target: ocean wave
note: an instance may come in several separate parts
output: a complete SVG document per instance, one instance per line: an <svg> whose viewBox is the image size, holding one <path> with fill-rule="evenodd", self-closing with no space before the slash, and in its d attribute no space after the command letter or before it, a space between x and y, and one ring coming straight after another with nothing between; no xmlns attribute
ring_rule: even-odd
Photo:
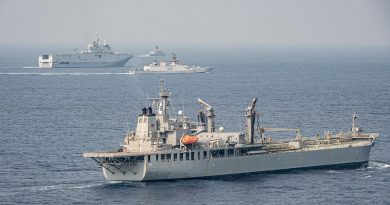
<svg viewBox="0 0 390 205"><path fill-rule="evenodd" d="M104 185L111 187L142 187L146 186L146 183L144 182L140 182L124 181L109 181Z"/></svg>
<svg viewBox="0 0 390 205"><path fill-rule="evenodd" d="M58 184L56 185L39 186L34 187L30 188L33 190L31 191L45 191L58 190L65 189L66 185L64 184Z"/></svg>
<svg viewBox="0 0 390 205"><path fill-rule="evenodd" d="M40 192L41 191L52 191L57 190L76 189L81 189L98 187L107 184L106 182L98 182L94 183L90 183L76 184L58 184L54 185L38 186L32 187L31 190L34 191Z"/></svg>
<svg viewBox="0 0 390 205"><path fill-rule="evenodd" d="M371 161L368 163L368 167L366 168L371 169L385 169L390 168L390 164L389 164L382 162Z"/></svg>
<svg viewBox="0 0 390 205"><path fill-rule="evenodd" d="M21 68L28 68L26 69L35 68L41 68L38 66L26 66Z"/></svg>
<svg viewBox="0 0 390 205"><path fill-rule="evenodd" d="M98 183L96 184L91 184L76 186L68 187L71 189L78 189L91 188L98 187L106 184L104 183Z"/></svg>
<svg viewBox="0 0 390 205"><path fill-rule="evenodd" d="M340 170L327 170L326 172L329 174L335 174L344 173Z"/></svg>

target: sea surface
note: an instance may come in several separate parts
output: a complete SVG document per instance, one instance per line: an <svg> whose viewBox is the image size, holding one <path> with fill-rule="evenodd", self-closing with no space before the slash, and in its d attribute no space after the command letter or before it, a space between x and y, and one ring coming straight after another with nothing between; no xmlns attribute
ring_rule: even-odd
<svg viewBox="0 0 390 205"><path fill-rule="evenodd" d="M288 48L182 47L174 50L183 63L214 67L210 73L196 74L144 74L128 75L127 70L148 63L153 59L133 58L125 68L65 68L41 69L36 67L38 55L42 54L42 48L24 48L1 49L0 60L0 204L303 204L390 204L390 48ZM333 169L303 170L269 174L255 174L217 179L175 180L171 181L112 183L105 181L100 167L93 161L82 157L82 152L117 149L122 142L126 131L135 127L136 117L149 103L146 97L157 96L160 79L165 80L166 86L172 90L172 104L175 108L172 114L181 110L195 121L195 114L200 108L195 99L200 97L213 106L216 114L216 127L224 127L225 131L244 131L244 111L254 97L258 97L257 110L261 113L260 125L271 127L300 127L305 136L321 135L328 130L334 132L350 130L352 113L356 112L358 116L358 125L368 132L379 132L380 136L372 150L368 167L348 169ZM132 49L134 55L146 53L148 48ZM286 137L274 135L276 139Z"/></svg>

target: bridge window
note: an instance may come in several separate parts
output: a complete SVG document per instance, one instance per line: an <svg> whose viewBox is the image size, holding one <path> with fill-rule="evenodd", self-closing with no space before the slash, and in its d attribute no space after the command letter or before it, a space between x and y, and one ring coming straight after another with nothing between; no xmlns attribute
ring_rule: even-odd
<svg viewBox="0 0 390 205"><path fill-rule="evenodd" d="M203 154L203 159L207 159L207 151L204 151Z"/></svg>
<svg viewBox="0 0 390 205"><path fill-rule="evenodd" d="M186 154L186 160L189 160L189 153L188 152L184 153Z"/></svg>
<svg viewBox="0 0 390 205"><path fill-rule="evenodd" d="M218 151L218 157L224 157L225 153L225 151L226 150L222 149Z"/></svg>
<svg viewBox="0 0 390 205"><path fill-rule="evenodd" d="M167 154L166 159L168 160L166 161L171 161L171 154Z"/></svg>
<svg viewBox="0 0 390 205"><path fill-rule="evenodd" d="M180 153L180 161L183 161L183 153Z"/></svg>
<svg viewBox="0 0 390 205"><path fill-rule="evenodd" d="M212 150L210 150L210 158L217 158L218 156L218 151Z"/></svg>
<svg viewBox="0 0 390 205"><path fill-rule="evenodd" d="M191 152L191 160L194 160L194 152Z"/></svg>
<svg viewBox="0 0 390 205"><path fill-rule="evenodd" d="M173 156L173 160L176 161L177 161L177 153L174 153Z"/></svg>
<svg viewBox="0 0 390 205"><path fill-rule="evenodd" d="M156 161L158 161L159 160L158 153L156 156Z"/></svg>
<svg viewBox="0 0 390 205"><path fill-rule="evenodd" d="M228 149L228 155L229 157L234 156L234 149Z"/></svg>

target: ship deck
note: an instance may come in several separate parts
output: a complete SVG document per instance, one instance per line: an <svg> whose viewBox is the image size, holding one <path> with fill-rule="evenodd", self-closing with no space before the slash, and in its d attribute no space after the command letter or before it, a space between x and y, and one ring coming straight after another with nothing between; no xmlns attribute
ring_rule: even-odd
<svg viewBox="0 0 390 205"><path fill-rule="evenodd" d="M113 151L109 151L107 152L93 152L83 153L83 157L88 158L111 158L120 157L137 156L144 156L150 154L154 154L150 152L123 152Z"/></svg>
<svg viewBox="0 0 390 205"><path fill-rule="evenodd" d="M220 148L223 149L246 149L256 147L261 147L261 150L257 152L248 150L249 152L246 154L263 154L281 152L300 152L317 150L328 149L335 149L340 148L353 147L366 146L371 144L372 142L371 140L365 141L357 141L333 142L325 143L324 139L316 142L320 144L309 144L301 148L296 148L289 146L288 142L279 143L261 144L251 145L243 147L233 148ZM123 152L117 151L95 152L91 152L83 153L83 157L88 158L112 158L129 157L133 157L149 155L157 154L174 153L180 153L185 151L176 150L172 152L174 150L160 150L162 151L150 152ZM315 140L306 140L308 141L315 142ZM218 148L214 150L219 150ZM208 150L212 151L213 149Z"/></svg>

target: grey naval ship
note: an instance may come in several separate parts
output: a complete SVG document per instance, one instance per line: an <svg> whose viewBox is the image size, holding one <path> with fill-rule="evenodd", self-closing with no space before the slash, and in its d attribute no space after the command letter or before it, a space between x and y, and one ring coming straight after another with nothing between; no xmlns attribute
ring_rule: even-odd
<svg viewBox="0 0 390 205"><path fill-rule="evenodd" d="M201 106L197 122L192 122L179 110L177 117L169 115L171 107L170 99L171 93L161 80L158 98L150 98L152 107L144 108L138 117L136 129L126 133L123 143L118 150L103 152L91 152L82 154L86 158L90 158L97 162L102 168L104 177L110 181L146 181L180 179L211 177L249 173L277 171L295 169L344 166L364 166L368 164L370 152L379 133L365 133L356 126L356 113L352 118L352 127L351 131L334 134L328 131L322 136L305 137L301 134L300 129L290 128L269 128L255 125L258 115L255 109L257 98L253 99L250 104L245 110L243 117L245 118L246 124L244 132L224 132L223 128L216 129L214 122L215 115L213 107L201 99L196 100ZM287 140L276 140L266 134L270 132L293 132L292 138Z"/></svg>
<svg viewBox="0 0 390 205"><path fill-rule="evenodd" d="M138 72L139 73L203 73L208 72L213 68L209 67L202 67L194 65L186 65L177 59L176 53L172 53L172 58L170 62L162 61L158 63L156 59L154 59L152 63L143 67L143 70Z"/></svg>
<svg viewBox="0 0 390 205"><path fill-rule="evenodd" d="M80 67L123 67L133 56L129 54L124 54L112 51L110 45L105 40L102 45L97 34L96 40L89 44L86 50L79 51L76 48L72 54L44 54L39 57L38 61L39 67L44 68L64 68L71 67L75 68Z"/></svg>
<svg viewBox="0 0 390 205"><path fill-rule="evenodd" d="M155 46L155 49L146 54L138 56L141 57L154 57L165 56L165 52L162 50L157 46Z"/></svg>

